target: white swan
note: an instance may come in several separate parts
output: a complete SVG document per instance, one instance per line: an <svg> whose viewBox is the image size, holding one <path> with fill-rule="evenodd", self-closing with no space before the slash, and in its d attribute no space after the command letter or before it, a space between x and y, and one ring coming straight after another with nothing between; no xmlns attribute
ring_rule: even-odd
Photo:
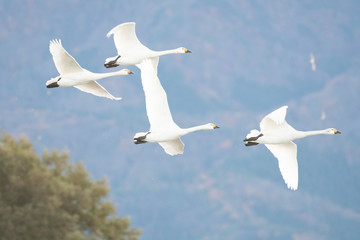
<svg viewBox="0 0 360 240"><path fill-rule="evenodd" d="M327 115L326 115L325 111L322 111L321 116L321 120L326 120L327 119Z"/></svg>
<svg viewBox="0 0 360 240"><path fill-rule="evenodd" d="M113 76L133 74L130 70L126 69L121 70L116 72L106 73L94 73L82 68L76 61L63 47L60 40L54 40L50 41L49 49L53 57L53 60L58 71L60 75L46 82L47 88L62 87L74 86L75 87L82 91L96 95L96 96L105 97L116 100L120 100L122 98L117 98L113 96L104 88L99 84L95 81L105 78Z"/></svg>
<svg viewBox="0 0 360 240"><path fill-rule="evenodd" d="M143 88L145 95L147 115L150 123L150 131L137 133L134 137L134 143L137 144L149 142L158 142L168 155L182 154L184 149L184 145L180 138L180 137L192 132L202 130L207 130L219 128L219 127L211 123L189 128L182 129L173 121L168 104L166 92L164 90L156 73L159 57L148 59L146 59L137 65L140 69Z"/></svg>
<svg viewBox="0 0 360 240"><path fill-rule="evenodd" d="M323 134L332 135L342 133L333 128L329 128L324 130L310 131L299 131L290 126L285 120L287 106L283 106L264 117L260 123L260 132L257 130L252 130L246 137L244 141L246 146L250 146L260 144L264 144L278 160L281 173L288 188L295 190L298 188L298 174L297 151L297 145L292 142L293 140L309 136Z"/></svg>
<svg viewBox="0 0 360 240"><path fill-rule="evenodd" d="M115 67L121 65L135 65L141 63L141 61L147 58L157 57L168 54L173 54L192 53L188 49L181 47L176 49L161 51L155 51L151 50L142 44L138 39L136 35L134 22L127 22L119 25L110 30L106 37L114 36L114 40L118 55L114 57L107 58L104 65L106 68Z"/></svg>
<svg viewBox="0 0 360 240"><path fill-rule="evenodd" d="M315 55L314 57L313 53L310 53L310 64L311 62L312 71L316 71L316 70Z"/></svg>

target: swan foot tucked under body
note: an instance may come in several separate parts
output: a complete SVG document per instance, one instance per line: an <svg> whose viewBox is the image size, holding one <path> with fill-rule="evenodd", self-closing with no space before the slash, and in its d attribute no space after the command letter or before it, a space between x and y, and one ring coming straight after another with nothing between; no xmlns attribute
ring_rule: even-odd
<svg viewBox="0 0 360 240"><path fill-rule="evenodd" d="M134 143L136 144L140 144L147 143L146 139L145 141L147 135L151 133L149 132L148 132L144 135L140 135L139 133L135 135L137 136L134 137Z"/></svg>
<svg viewBox="0 0 360 240"><path fill-rule="evenodd" d="M264 136L263 133L259 132L259 131L254 129L254 130L251 131L246 137L243 141L245 142L245 146L252 146L260 144L256 142L260 137Z"/></svg>
<svg viewBox="0 0 360 240"><path fill-rule="evenodd" d="M263 136L263 134L261 133L257 136L252 137L248 138L245 138L243 141L247 143L245 144L246 146L257 145L258 143L253 142L255 141L259 138ZM256 144L246 145L250 143L254 143Z"/></svg>
<svg viewBox="0 0 360 240"><path fill-rule="evenodd" d="M247 142L246 141L245 146L254 146L259 144L260 143L252 142Z"/></svg>
<svg viewBox="0 0 360 240"><path fill-rule="evenodd" d="M119 64L115 62L117 62L117 60L122 56L118 55L115 59L105 63L104 66L107 68L111 68L119 66Z"/></svg>
<svg viewBox="0 0 360 240"><path fill-rule="evenodd" d="M58 81L62 78L61 77L57 79L53 79L47 82L46 87L49 88L54 88L59 87Z"/></svg>

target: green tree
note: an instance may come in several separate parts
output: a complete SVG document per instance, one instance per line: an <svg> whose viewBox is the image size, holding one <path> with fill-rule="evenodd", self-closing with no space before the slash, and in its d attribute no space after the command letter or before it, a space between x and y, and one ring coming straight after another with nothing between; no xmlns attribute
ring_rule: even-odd
<svg viewBox="0 0 360 240"><path fill-rule="evenodd" d="M13 240L114 240L136 240L140 234L139 230L130 227L130 220L126 218L120 218L115 215L114 205L106 199L109 189L105 179L93 181L81 163L68 163L68 153L59 153L55 150L50 152L44 151L41 159L35 152L30 141L22 137L18 141L4 132L0 138L0 239Z"/></svg>

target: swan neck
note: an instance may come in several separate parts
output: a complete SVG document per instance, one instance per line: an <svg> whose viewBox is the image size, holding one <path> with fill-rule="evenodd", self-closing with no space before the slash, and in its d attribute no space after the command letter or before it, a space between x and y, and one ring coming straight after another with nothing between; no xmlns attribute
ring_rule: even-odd
<svg viewBox="0 0 360 240"><path fill-rule="evenodd" d="M205 124L206 125L201 125L189 128L183 128L182 131L183 133L181 134L182 136L188 134L192 132L203 130L207 130L209 129L207 125Z"/></svg>
<svg viewBox="0 0 360 240"><path fill-rule="evenodd" d="M156 52L158 56L160 56L164 55L178 53L173 49L171 50L166 50L158 51Z"/></svg>
<svg viewBox="0 0 360 240"><path fill-rule="evenodd" d="M96 79L97 80L109 77L121 75L125 75L120 71L115 71L117 72L101 73L94 73L94 75Z"/></svg>
<svg viewBox="0 0 360 240"><path fill-rule="evenodd" d="M298 131L298 132L299 137L297 138L302 138L310 136L323 134L327 134L325 130L316 130L312 131Z"/></svg>

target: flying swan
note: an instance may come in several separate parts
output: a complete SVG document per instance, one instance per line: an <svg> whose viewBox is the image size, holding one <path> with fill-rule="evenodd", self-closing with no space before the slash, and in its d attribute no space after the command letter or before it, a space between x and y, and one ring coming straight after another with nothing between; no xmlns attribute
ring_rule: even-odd
<svg viewBox="0 0 360 240"><path fill-rule="evenodd" d="M111 37L111 35L114 35L114 40L118 55L114 57L107 58L104 65L107 68L115 67L121 65L135 65L141 63L141 61L147 58L157 57L168 54L173 54L192 53L187 48L181 47L176 49L160 51L155 51L151 50L142 44L138 39L136 35L134 22L129 22L118 25L108 32L107 37Z"/></svg>
<svg viewBox="0 0 360 240"><path fill-rule="evenodd" d="M180 138L180 137L195 131L204 130L208 130L220 128L214 124L210 123L190 128L180 128L173 120L168 104L166 92L164 90L157 75L157 68L159 57L155 57L150 59L146 59L136 66L141 69L141 76L142 84L145 96L147 114L150 124L150 131L137 133L134 137L134 143L139 144L149 142L158 142L167 154L171 155L182 154L184 149L184 145Z"/></svg>
<svg viewBox="0 0 360 240"><path fill-rule="evenodd" d="M308 131L298 131L288 124L285 119L288 106L283 106L264 117L260 123L260 132L257 130L251 130L244 140L245 142L245 146L250 146L260 144L264 144L277 159L278 159L280 171L286 184L290 189L295 190L298 188L298 174L297 151L297 145L291 141L313 135L325 134L327 135L340 134L341 132L333 128L329 128L324 130Z"/></svg>
<svg viewBox="0 0 360 240"><path fill-rule="evenodd" d="M76 61L63 47L60 40L54 40L50 41L49 49L53 57L53 60L58 71L60 75L46 82L47 88L64 87L73 86L77 88L82 91L96 95L96 96L105 97L115 100L120 100L121 98L115 97L109 93L106 89L95 81L98 80L109 77L113 76L133 74L130 70L126 69L121 70L116 72L106 73L94 73L82 68Z"/></svg>
<svg viewBox="0 0 360 240"><path fill-rule="evenodd" d="M312 52L311 54L310 52L310 61L312 69L312 71L316 71L316 66L315 57Z"/></svg>

